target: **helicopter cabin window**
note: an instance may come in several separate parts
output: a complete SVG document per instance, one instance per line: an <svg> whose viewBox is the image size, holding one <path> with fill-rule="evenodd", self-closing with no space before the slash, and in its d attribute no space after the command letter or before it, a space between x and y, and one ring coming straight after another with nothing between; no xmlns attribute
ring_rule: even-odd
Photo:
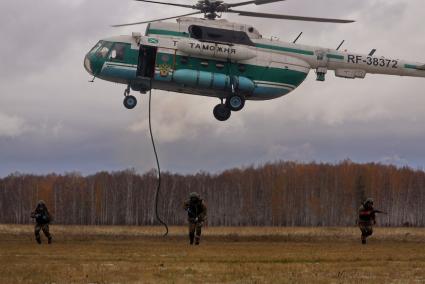
<svg viewBox="0 0 425 284"><path fill-rule="evenodd" d="M108 55L111 48L113 44L112 42L103 42L101 46L96 52L96 56L103 58L106 58Z"/></svg>
<svg viewBox="0 0 425 284"><path fill-rule="evenodd" d="M193 25L189 26L189 31L191 38L197 39L201 41L217 42L224 43L228 43L248 45L253 46L254 44L246 33L242 31L238 31L222 29Z"/></svg>
<svg viewBox="0 0 425 284"><path fill-rule="evenodd" d="M111 52L111 59L118 61L124 61L125 59L125 52L127 44L121 43L115 43L115 44Z"/></svg>

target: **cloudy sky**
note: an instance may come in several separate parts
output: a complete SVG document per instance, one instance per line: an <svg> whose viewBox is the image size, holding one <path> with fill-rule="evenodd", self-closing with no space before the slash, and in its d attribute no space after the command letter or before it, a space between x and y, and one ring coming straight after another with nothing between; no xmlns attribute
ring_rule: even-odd
<svg viewBox="0 0 425 284"><path fill-rule="evenodd" d="M0 177L16 171L28 173L68 172L75 171L88 174L103 170L118 170L135 167L140 173L155 167L147 124L148 97L138 93L139 105L133 111L125 110L122 104L124 86L99 80L92 83L82 64L85 53L101 38L145 30L144 25L127 28L111 28L110 25L187 13L191 11L128 0L1 0L0 5L0 132ZM422 168L425 164L425 79L376 75L369 75L363 80L347 80L328 75L326 82L316 82L312 71L305 83L286 97L264 102L247 102L243 111L236 113L225 123L215 121L211 109L218 103L217 99L157 91L153 91L153 125L162 168L173 172L190 173L201 170L216 172L232 167L263 163L268 161L285 160L336 162L348 158L358 162L381 162ZM378 55L425 62L425 45L423 12L425 8L424 0L288 0L282 3L259 6L247 6L246 10L355 19L357 23L344 25L307 23L257 19L228 15L227 19L240 22L249 21L268 37L273 35L283 40L292 41L300 31L305 32L299 43L335 48L341 40L346 39L343 49L365 53L376 47Z"/></svg>

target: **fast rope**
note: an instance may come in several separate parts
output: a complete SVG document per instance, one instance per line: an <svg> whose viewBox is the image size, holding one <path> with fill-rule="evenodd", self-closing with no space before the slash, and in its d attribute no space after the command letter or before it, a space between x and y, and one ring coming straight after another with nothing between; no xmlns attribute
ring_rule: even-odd
<svg viewBox="0 0 425 284"><path fill-rule="evenodd" d="M151 88L149 91L149 112L148 110L149 116L149 128L151 140L156 160L157 167L158 173L158 183L155 198L155 211L156 219L164 226L166 231L163 236L167 236L168 234L168 227L166 223L161 219L158 213L158 207L159 197L161 182L161 173L159 161L153 136L151 124Z"/></svg>

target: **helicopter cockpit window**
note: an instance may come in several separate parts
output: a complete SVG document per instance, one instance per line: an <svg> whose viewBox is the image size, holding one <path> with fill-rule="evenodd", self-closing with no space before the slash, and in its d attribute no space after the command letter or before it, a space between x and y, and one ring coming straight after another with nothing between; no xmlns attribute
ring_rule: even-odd
<svg viewBox="0 0 425 284"><path fill-rule="evenodd" d="M198 40L205 41L227 43L249 45L253 46L253 43L245 32L241 31L237 31L207 27L203 26L191 25L189 28L189 32L191 37Z"/></svg>
<svg viewBox="0 0 425 284"><path fill-rule="evenodd" d="M124 61L125 57L124 59L125 54L126 44L122 43L115 43L115 44L111 52L111 56L110 57L115 60L122 61Z"/></svg>
<svg viewBox="0 0 425 284"><path fill-rule="evenodd" d="M90 53L95 53L103 43L103 41L99 41L89 52Z"/></svg>
<svg viewBox="0 0 425 284"><path fill-rule="evenodd" d="M96 55L99 57L104 58L106 58L111 48L113 43L111 42L103 42L100 48L96 51Z"/></svg>

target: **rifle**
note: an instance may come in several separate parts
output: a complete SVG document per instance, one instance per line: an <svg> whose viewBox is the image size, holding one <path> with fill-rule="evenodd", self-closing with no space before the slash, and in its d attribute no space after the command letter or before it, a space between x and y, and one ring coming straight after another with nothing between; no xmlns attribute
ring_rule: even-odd
<svg viewBox="0 0 425 284"><path fill-rule="evenodd" d="M199 217L198 217L193 214L193 211L189 208L191 207L187 207L186 209L185 207L185 211L187 211L189 215L189 219L191 223L198 223L200 221ZM190 216L195 216L194 218Z"/></svg>
<svg viewBox="0 0 425 284"><path fill-rule="evenodd" d="M51 219L47 214L39 213L32 212L31 214L31 218L36 219L36 222L39 223L45 224L50 223Z"/></svg>
<svg viewBox="0 0 425 284"><path fill-rule="evenodd" d="M377 210L373 210L373 213L376 213L385 214L385 215L389 213L383 211Z"/></svg>
<svg viewBox="0 0 425 284"><path fill-rule="evenodd" d="M40 216L40 214L39 213L31 212L31 213L30 217L33 218L39 218Z"/></svg>

